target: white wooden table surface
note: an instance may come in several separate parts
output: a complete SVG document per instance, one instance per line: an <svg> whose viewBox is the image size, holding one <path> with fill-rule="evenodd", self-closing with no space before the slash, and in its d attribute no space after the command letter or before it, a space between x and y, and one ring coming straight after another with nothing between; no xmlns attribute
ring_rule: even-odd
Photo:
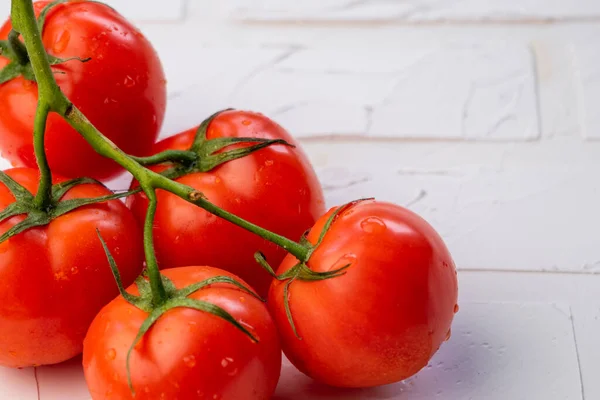
<svg viewBox="0 0 600 400"><path fill-rule="evenodd" d="M423 372L403 383L369 391L336 391L310 382L287 366L275 400L360 399L429 400L589 400L600 399L600 166L600 3L596 0L185 0L111 0L111 4L138 23L158 49L168 75L169 103L164 131L165 136L193 126L215 110L230 106L260 111L277 120L300 138L321 177L330 206L368 195L406 205L428 219L445 238L459 268L461 308L450 339ZM0 400L88 400L78 360L60 366L17 371L0 369ZM1 14L8 14L9 0L0 0ZM116 188L127 187L127 177L111 183Z"/></svg>

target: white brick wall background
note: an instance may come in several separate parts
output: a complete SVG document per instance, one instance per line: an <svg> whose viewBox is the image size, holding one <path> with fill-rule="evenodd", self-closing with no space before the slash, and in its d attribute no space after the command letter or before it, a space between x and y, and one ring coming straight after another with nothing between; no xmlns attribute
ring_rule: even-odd
<svg viewBox="0 0 600 400"><path fill-rule="evenodd" d="M405 205L427 218L445 238L459 267L461 307L451 339L423 372L403 383L369 391L337 391L310 382L286 365L276 400L317 399L567 400L600 399L600 216L600 116L600 2L596 0L302 0L183 0L166 2L151 0L114 0L109 3L139 23L161 54L169 80L169 102L164 136L192 126L217 109L231 106L261 111L280 122L301 139L318 172L331 205L367 195ZM88 399L78 360L60 366L19 371L0 370L0 399ZM114 187L126 187L126 176L112 183ZM0 11L9 12L8 0L0 0Z"/></svg>

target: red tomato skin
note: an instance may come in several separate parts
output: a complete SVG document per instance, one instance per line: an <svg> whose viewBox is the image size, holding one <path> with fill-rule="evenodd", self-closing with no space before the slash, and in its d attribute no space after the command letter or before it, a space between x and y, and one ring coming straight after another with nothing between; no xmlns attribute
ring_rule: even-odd
<svg viewBox="0 0 600 400"><path fill-rule="evenodd" d="M180 183L188 185L200 191L214 204L240 217L296 241L324 211L323 193L317 178L307 158L297 143L282 127L263 115L245 111L227 111L216 117L208 127L207 138L228 137L282 138L298 147L292 148L282 145L274 145L242 158L221 165L206 173L193 173L177 179ZM285 251L278 247L167 192L158 191L158 206L154 226L156 253L161 269L190 265L211 265L231 272L245 280L261 295L266 295L271 280L270 275L261 269L254 259L254 253L260 249L272 265L277 266L285 256ZM196 127L157 143L154 153L169 149L187 150L193 141ZM144 219L148 201L142 193L128 198L127 203L141 223ZM165 167L154 167L158 170Z"/></svg>
<svg viewBox="0 0 600 400"><path fill-rule="evenodd" d="M457 299L457 280L455 266L443 241L430 225L411 211L392 204L373 201L364 201L342 212L310 259L308 265L312 270L320 272L330 271L352 263L344 276L316 282L296 281L290 286L290 307L295 324L302 341L296 338L287 319L283 302L285 282L274 281L270 289L268 300L269 307L280 331L283 349L288 358L300 371L321 382L338 387L372 387L400 381L411 376L424 367L449 334ZM308 237L314 244L333 209L315 223ZM298 262L293 256L286 256L277 273L282 274Z"/></svg>
<svg viewBox="0 0 600 400"><path fill-rule="evenodd" d="M43 43L49 54L60 58L79 57L92 59L88 62L70 61L52 68L63 73L54 75L63 92L88 118L101 132L127 153L138 155L147 155L155 142L163 120L166 104L166 81L160 60L148 40L129 22L108 6L86 1L73 1L55 7L48 15L43 33ZM15 166L36 167L32 141L34 118L38 95L36 84L19 77L0 85L0 102L2 109L0 116L0 153ZM107 179L123 171L116 163L97 154L86 141L57 114L50 114L47 125L45 142L50 166L54 172L69 177L89 176L99 179ZM0 29L0 40L6 39L12 26L8 20ZM35 9L37 14L47 5L48 1L35 2ZM0 69L8 63L8 59L0 56Z"/></svg>
<svg viewBox="0 0 600 400"><path fill-rule="evenodd" d="M124 281L130 284L140 272L143 259L142 236L136 221L121 201L114 201L83 207L55 219L47 226L30 229L11 238L0 245L0 350L0 366L23 367L60 363L81 353L84 336L93 318L102 307L117 295L118 291L96 231L98 227L116 261ZM6 171L8 175L34 193L37 191L38 172L32 169L19 168ZM110 194L107 189L99 185L85 185L72 188L62 199L97 197ZM0 210L15 201L4 185L0 184ZM23 216L17 216L0 223L0 235L22 220ZM64 178L55 177L56 184Z"/></svg>
<svg viewBox="0 0 600 400"><path fill-rule="evenodd" d="M146 334L132 352L130 363L131 374L136 396L132 395L126 379L126 355L140 327L148 314L129 304L120 296L103 308L92 324L84 343L83 365L87 383L94 400L104 399L119 400L174 399L265 400L270 399L275 390L280 374L282 356L276 327L264 303L229 284L216 284L192 294L190 298L207 301L222 307L256 336L260 342L255 342L228 322L211 314L187 308L177 308L166 312ZM194 266L171 269L163 272L179 288L219 275L240 279L231 274L215 268ZM138 295L137 287L133 284L127 291Z"/></svg>

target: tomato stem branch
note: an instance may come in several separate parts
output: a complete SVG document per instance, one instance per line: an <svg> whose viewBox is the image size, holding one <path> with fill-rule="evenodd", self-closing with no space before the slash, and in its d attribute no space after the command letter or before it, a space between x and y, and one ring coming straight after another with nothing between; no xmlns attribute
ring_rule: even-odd
<svg viewBox="0 0 600 400"><path fill-rule="evenodd" d="M226 211L211 203L203 197L201 193L190 187L174 181L143 167L131 157L126 154L94 127L74 105L64 117L71 126L82 135L89 144L101 155L114 160L130 172L139 182L155 189L162 189L172 193L191 203L196 205L213 214L237 225L283 248L302 261L306 261L309 251L305 246L263 228Z"/></svg>
<svg viewBox="0 0 600 400"><path fill-rule="evenodd" d="M71 102L65 97L56 95L61 93L52 73L47 54L43 46L40 33L38 28L32 1L28 0L12 0L12 15L13 29L9 35L9 42L20 63L25 64L29 61L36 66L33 70L38 86L38 106L36 112L34 124L34 150L40 173L40 180L38 192L35 198L35 205L45 211L51 203L51 197L52 177L46 156L44 143L46 123L49 112L53 109L59 110L61 106L65 107ZM25 45L19 40L19 32L23 37Z"/></svg>
<svg viewBox="0 0 600 400"><path fill-rule="evenodd" d="M164 285L161 278L155 253L153 239L153 227L157 204L157 199L154 187L143 185L144 191L149 201L144 227L144 248L148 274L149 276L152 294L152 302L155 307L162 306L167 299L167 296Z"/></svg>
<svg viewBox="0 0 600 400"><path fill-rule="evenodd" d="M205 199L201 198L191 202L197 205L207 211L213 214L247 230L277 245L293 255L300 260L307 261L309 250L304 246L285 237L270 231L243 219L218 207Z"/></svg>
<svg viewBox="0 0 600 400"><path fill-rule="evenodd" d="M13 25L13 30L22 35L24 40L28 58L31 63L38 86L39 97L44 99L50 107L51 110L62 114L70 106L70 102L61 92L54 78L47 54L43 45L34 10L32 0L12 0L12 13L11 17Z"/></svg>
<svg viewBox="0 0 600 400"><path fill-rule="evenodd" d="M16 57L17 61L20 65L26 65L29 61L29 59L26 48L19 38L19 33L14 30L10 30L8 37L8 43L10 48Z"/></svg>
<svg viewBox="0 0 600 400"><path fill-rule="evenodd" d="M151 156L145 157L141 157L129 156L143 166L154 165L159 164L164 162L177 161L185 163L191 163L197 161L198 157L194 152L185 150L167 150L160 153Z"/></svg>
<svg viewBox="0 0 600 400"><path fill-rule="evenodd" d="M140 183L144 182L149 187L156 189L162 189L172 193L191 203L196 205L215 215L246 229L283 248L300 260L305 261L308 254L307 248L302 245L247 221L228 212L211 203L203 197L201 193L190 187L169 179L142 166L131 157L126 154L94 127L74 105L64 116L68 123L85 138L88 143L101 155L114 160L130 172Z"/></svg>
<svg viewBox="0 0 600 400"><path fill-rule="evenodd" d="M37 208L43 210L47 210L52 201L52 174L48 163L44 146L45 131L49 110L49 106L40 95L36 112L34 124L34 149L37 162L40 172L40 179L37 192L34 203Z"/></svg>

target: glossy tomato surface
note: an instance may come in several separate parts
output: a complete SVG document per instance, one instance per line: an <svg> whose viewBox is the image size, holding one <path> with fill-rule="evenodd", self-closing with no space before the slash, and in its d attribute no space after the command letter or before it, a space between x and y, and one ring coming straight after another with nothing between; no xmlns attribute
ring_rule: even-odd
<svg viewBox="0 0 600 400"><path fill-rule="evenodd" d="M316 282L294 281L290 288L290 304L291 312L301 340L295 336L287 319L283 299L285 282L274 281L269 292L269 306L280 331L284 351L292 363L304 373L327 384L342 387L371 387L400 381L414 374L424 367L450 333L450 328L457 305L457 278L454 264L448 251L441 238L428 223L412 212L396 205L369 200L358 203L342 211L309 261L309 268L317 272L331 271L351 264L344 276ZM317 221L307 237L314 244L333 209ZM293 256L287 256L277 271L278 275L292 268L297 262Z"/></svg>
<svg viewBox="0 0 600 400"><path fill-rule="evenodd" d="M142 237L136 220L122 202L114 200L81 208L59 217L46 226L34 228L19 234L0 244L0 350L0 366L20 367L59 363L81 353L85 332L98 311L118 294L117 288L96 230L100 231L119 267L124 282L131 283L140 272L143 260ZM99 184L87 184L74 187L66 193L63 200L104 196L111 193ZM20 168L7 171L10 176L33 193L37 192L38 171L31 169ZM13 202L14 198L4 185L0 183L0 211ZM25 217L17 216L0 223L1 235ZM56 184L64 179L56 177Z"/></svg>
<svg viewBox="0 0 600 400"><path fill-rule="evenodd" d="M294 240L298 240L303 232L324 212L324 202L321 187L307 158L300 147L293 148L278 144L221 165L208 172L188 174L176 180L181 183L188 185L200 191L213 203L234 214L258 225ZM169 268L188 265L211 265L231 272L241 277L262 295L266 295L271 277L256 264L253 256L256 251L261 250L273 265L278 265L286 254L284 250L167 192L158 191L158 207L155 220L155 246L160 268ZM262 114L244 111L227 111L216 117L208 126L207 139L226 137L252 137L274 139L284 139L289 143L300 146L283 128ZM191 146L196 132L195 128L157 143L154 153L169 149L186 150ZM142 193L128 198L128 204L140 221L144 220L148 201ZM165 169L161 165L154 170Z"/></svg>
<svg viewBox="0 0 600 400"><path fill-rule="evenodd" d="M281 350L276 328L264 303L230 284L215 284L194 293L190 298L209 302L223 308L252 333L259 341L255 342L227 321L206 312L185 308L177 308L167 311L150 329L134 349L130 361L132 383L136 393L134 397L127 383L126 362L127 353L148 314L131 305L120 296L103 308L92 324L85 340L83 362L86 381L94 400L105 399L117 400L128 399L144 400L148 399L172 399L267 400L271 398L279 379L281 364ZM234 276L224 271L208 267L181 267L162 272L179 288L219 275ZM138 294L137 287L133 286L127 290L133 294Z"/></svg>
<svg viewBox="0 0 600 400"><path fill-rule="evenodd" d="M166 83L160 60L148 40L129 22L109 6L89 1L71 1L55 6L48 14L42 36L44 45L49 54L60 58L79 57L92 59L84 63L76 60L53 66L56 80L64 93L89 119L98 129L126 152L135 155L147 155L156 139L163 120L166 104ZM0 85L0 153L15 166L36 167L32 139L34 117L37 101L37 85L20 77ZM111 177L122 170L116 163L100 156L58 114L51 114L48 120L46 138L47 155L53 171L68 177L88 176L103 179ZM6 39L12 26L9 20L0 29L0 40ZM50 2L42 1L34 4L37 14ZM7 58L0 56L0 69L8 63Z"/></svg>

